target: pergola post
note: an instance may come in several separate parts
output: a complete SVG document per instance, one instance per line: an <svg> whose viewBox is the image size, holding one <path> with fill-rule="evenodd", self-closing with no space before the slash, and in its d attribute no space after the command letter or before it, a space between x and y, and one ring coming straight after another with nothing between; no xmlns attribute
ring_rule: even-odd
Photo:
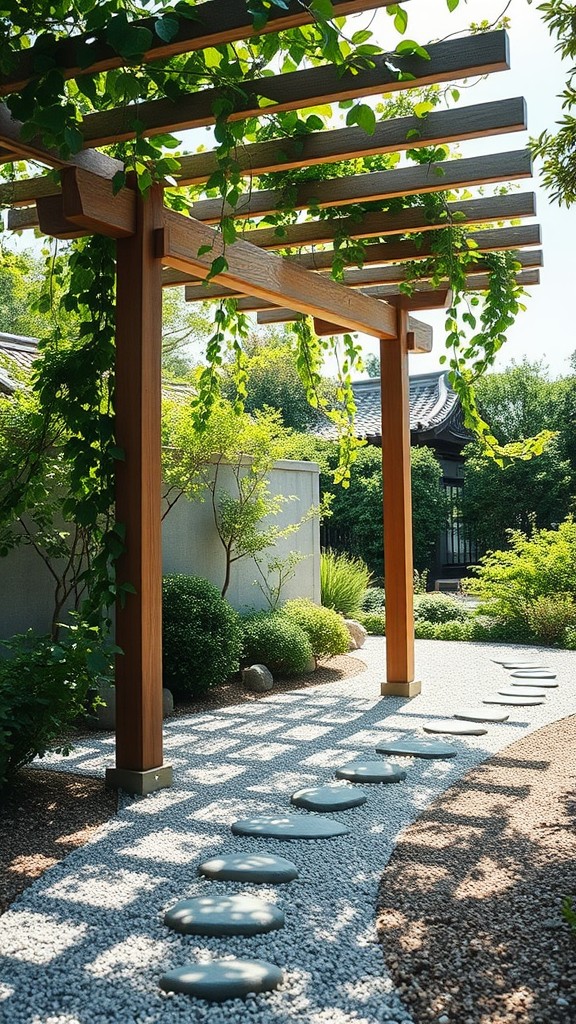
<svg viewBox="0 0 576 1024"><path fill-rule="evenodd" d="M117 562L117 585L129 584L136 590L116 602L116 642L123 652L116 660L116 767L107 771L107 784L141 795L172 784L172 767L163 764L162 733L162 660L161 637L162 607L161 505L161 406L162 268L154 253L154 231L164 223L162 188L156 185L146 199L136 198L136 234L117 241L116 383L115 402L117 444L126 454L116 465L116 520L126 526L126 551Z"/></svg>
<svg viewBox="0 0 576 1024"><path fill-rule="evenodd" d="M420 682L414 682L413 556L412 532L408 346L408 311L397 308L397 337L393 340L380 340L381 389L384 544L386 612L386 680L381 687L382 695L416 696L421 690Z"/></svg>

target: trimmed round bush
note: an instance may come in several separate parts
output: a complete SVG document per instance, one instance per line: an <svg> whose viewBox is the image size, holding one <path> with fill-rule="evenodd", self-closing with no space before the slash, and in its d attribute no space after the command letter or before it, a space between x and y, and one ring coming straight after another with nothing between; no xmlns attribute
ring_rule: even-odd
<svg viewBox="0 0 576 1024"><path fill-rule="evenodd" d="M281 611L255 613L242 619L243 645L242 657L245 664L261 663L265 665L274 673L282 675L291 675L305 670L309 665L313 656L312 646L306 633L296 621Z"/></svg>
<svg viewBox="0 0 576 1024"><path fill-rule="evenodd" d="M308 637L312 647L313 654L317 657L331 656L348 652L350 645L350 635L341 617L335 611L315 604L307 599L293 599L284 605L282 611L302 628Z"/></svg>
<svg viewBox="0 0 576 1024"><path fill-rule="evenodd" d="M365 591L360 604L361 610L368 612L377 612L383 610L385 606L385 590L381 587L368 587Z"/></svg>
<svg viewBox="0 0 576 1024"><path fill-rule="evenodd" d="M357 613L356 618L364 627L369 635L385 636L385 612L383 608L381 612L361 612Z"/></svg>
<svg viewBox="0 0 576 1024"><path fill-rule="evenodd" d="M415 620L433 623L442 623L457 620L463 622L469 618L469 612L459 602L449 595L438 593L432 594L416 595L414 599L414 614Z"/></svg>
<svg viewBox="0 0 576 1024"><path fill-rule="evenodd" d="M203 578L178 574L166 575L163 580L163 666L164 684L179 698L199 697L221 684L238 669L242 645L242 635L239 616L223 598L215 586Z"/></svg>

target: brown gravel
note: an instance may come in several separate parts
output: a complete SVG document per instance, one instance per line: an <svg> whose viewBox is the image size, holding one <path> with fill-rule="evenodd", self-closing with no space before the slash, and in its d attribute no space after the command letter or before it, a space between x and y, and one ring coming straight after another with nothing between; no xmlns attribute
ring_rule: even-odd
<svg viewBox="0 0 576 1024"><path fill-rule="evenodd" d="M88 841L98 827L117 812L117 793L104 789L104 781L69 773L23 768L11 792L3 796L0 806L0 913L4 911L19 894L48 868Z"/></svg>
<svg viewBox="0 0 576 1024"><path fill-rule="evenodd" d="M449 790L405 832L381 880L378 926L386 964L416 1024L565 1024L576 1021L576 937L559 912L564 896L576 896L576 718L568 718L531 734L475 769Z"/></svg>

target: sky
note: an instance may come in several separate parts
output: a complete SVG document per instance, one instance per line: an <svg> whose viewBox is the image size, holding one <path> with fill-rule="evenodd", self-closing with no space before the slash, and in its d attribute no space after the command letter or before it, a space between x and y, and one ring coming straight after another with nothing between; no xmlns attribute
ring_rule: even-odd
<svg viewBox="0 0 576 1024"><path fill-rule="evenodd" d="M576 234L576 206L567 209L553 204L539 182L539 169L536 163L534 180L522 181L522 189L537 192L537 220L542 226L544 261L540 285L529 290L526 312L520 314L508 335L508 341L498 355L494 370L501 370L512 362L541 360L549 367L552 377L570 373L568 358L576 349L576 317L573 306L576 283L574 245ZM467 141L460 146L462 156L521 149L530 136L537 136L561 118L561 103L557 97L565 85L567 69L554 50L555 40L551 38L535 5L529 5L527 0L512 0L505 14L511 19L510 36L511 70L490 75L467 93L461 89L462 102L473 103L523 95L526 99L528 112L528 132L499 136L491 139ZM447 12L446 0L409 0L405 7L410 19L406 35L421 42L427 42L466 28L473 22L496 20L506 6L506 0L468 0L451 14ZM424 373L440 368L439 359L444 347L443 314L438 311L417 314L421 318L434 326L434 351L428 355L411 356L410 373ZM371 339L365 338L365 352L376 351L376 345ZM385 32L387 14L377 16Z"/></svg>

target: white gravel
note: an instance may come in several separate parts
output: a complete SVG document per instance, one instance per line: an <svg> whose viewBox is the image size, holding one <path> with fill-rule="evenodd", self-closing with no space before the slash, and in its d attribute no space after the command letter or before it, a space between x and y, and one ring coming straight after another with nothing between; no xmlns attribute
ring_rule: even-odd
<svg viewBox="0 0 576 1024"><path fill-rule="evenodd" d="M379 696L384 663L384 640L371 637L357 656L368 665L365 672L339 683L278 694L262 700L166 723L166 760L174 764L175 786L144 799L125 798L119 816L103 826L89 843L52 868L24 892L0 920L0 1021L4 1024L197 1024L291 1024L371 1024L384 1021L408 1024L411 1020L386 975L375 929L376 886L398 835L433 799L476 764L530 732L576 711L576 653L503 646L417 641L417 666L425 692L413 701ZM332 816L351 828L350 836L318 841L281 841L233 837L229 827L235 819L257 813L286 813L293 790L330 781L336 768L359 755L373 756L376 741L423 734L422 725L493 694L509 674L490 659L511 657L539 657L558 672L559 689L550 690L543 706L510 709L510 721L488 727L487 736L450 738L460 755L448 761L399 760L409 770L405 783L368 787L368 803ZM274 900L286 914L286 928L261 937L205 940L170 932L162 923L163 912L177 900L207 894L249 893ZM195 959L206 961L219 957L253 957L271 961L286 970L283 984L276 992L218 1005L163 993L158 986L159 974ZM287 885L249 887L197 878L198 861L223 852L270 851L295 861L301 877ZM40 763L94 775L113 763L113 740L96 736L65 759L49 758Z"/></svg>

